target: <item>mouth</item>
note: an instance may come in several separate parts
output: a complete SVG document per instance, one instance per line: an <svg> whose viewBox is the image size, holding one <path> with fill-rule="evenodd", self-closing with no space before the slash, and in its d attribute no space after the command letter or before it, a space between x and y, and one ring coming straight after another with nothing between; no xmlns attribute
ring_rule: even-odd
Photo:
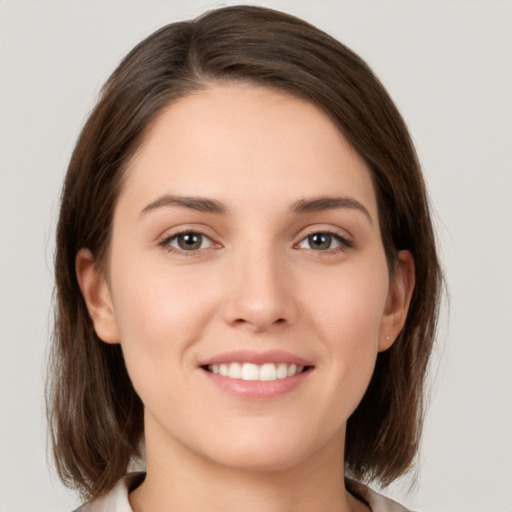
<svg viewBox="0 0 512 512"><path fill-rule="evenodd" d="M315 368L311 361L289 352L280 350L256 351L242 349L221 353L199 362L198 366L207 379L222 391L239 399L252 401L273 400L286 395L296 389L301 388L314 372Z"/></svg>
<svg viewBox="0 0 512 512"><path fill-rule="evenodd" d="M274 363L270 362L262 364L256 364L248 362L230 362L232 363L210 364L201 366L207 372L231 379L247 381L254 381L269 382L278 380L291 378L311 370L313 366L300 365L293 363Z"/></svg>

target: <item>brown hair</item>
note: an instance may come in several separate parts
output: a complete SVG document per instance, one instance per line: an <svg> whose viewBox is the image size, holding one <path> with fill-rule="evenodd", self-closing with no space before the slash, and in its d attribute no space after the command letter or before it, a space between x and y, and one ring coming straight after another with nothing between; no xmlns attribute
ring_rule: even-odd
<svg viewBox="0 0 512 512"><path fill-rule="evenodd" d="M441 283L441 276L423 178L408 131L393 102L365 62L341 43L300 19L264 8L240 6L214 10L194 20L166 25L135 47L125 58L106 83L98 103L85 124L71 159L64 185L57 231L55 267L56 287L55 325L48 391L49 424L58 473L66 484L77 488L88 498L107 492L126 471L130 461L138 452L143 433L143 407L128 378L120 346L103 343L96 336L77 282L74 260L79 249L87 246L100 264L107 258L112 218L123 177L123 172L155 117L175 99L219 81L242 81L274 88L311 101L325 110L371 169L377 195L382 236L391 273L401 249L411 250L416 265L416 283L406 324L392 348L378 355L375 372L363 400L348 421L345 458L348 471L357 478L388 484L409 469L416 453L423 419L424 380L435 334Z"/></svg>

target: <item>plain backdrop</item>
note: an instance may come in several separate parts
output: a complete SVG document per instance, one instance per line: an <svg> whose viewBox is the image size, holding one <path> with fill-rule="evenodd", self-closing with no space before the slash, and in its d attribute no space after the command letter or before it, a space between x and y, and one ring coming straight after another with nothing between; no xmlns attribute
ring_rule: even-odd
<svg viewBox="0 0 512 512"><path fill-rule="evenodd" d="M368 61L398 104L415 140L434 206L441 250L450 293L450 312L445 304L432 376L435 382L422 447L417 485L408 493L408 480L387 490L388 494L422 512L511 512L512 499L512 177L512 1L396 0L267 0L259 4L297 14L340 39ZM70 512L77 504L77 498L60 484L47 462L43 397L44 369L51 322L52 268L54 233L61 184L77 133L94 103L101 86L123 55L145 36L166 23L195 16L207 9L227 4L218 2L163 0L0 0L0 211L1 215L0 310L0 512Z"/></svg>

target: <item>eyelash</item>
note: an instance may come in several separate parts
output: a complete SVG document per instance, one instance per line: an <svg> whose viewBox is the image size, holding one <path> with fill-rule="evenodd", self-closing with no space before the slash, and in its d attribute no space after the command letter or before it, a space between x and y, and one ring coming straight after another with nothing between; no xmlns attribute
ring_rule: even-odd
<svg viewBox="0 0 512 512"><path fill-rule="evenodd" d="M198 254L202 251L207 250L213 247L194 249L196 250L185 250L178 248L172 247L171 244L174 240L177 240L180 236L187 235L194 235L202 238L202 243L206 239L210 241L212 246L216 246L220 247L220 244L215 244L211 238L205 234L198 231L190 230L184 230L174 233L170 236L165 237L158 245L164 248L167 252L171 252L187 256L193 256Z"/></svg>
<svg viewBox="0 0 512 512"><path fill-rule="evenodd" d="M341 235L336 231L326 229L328 230L323 230L313 231L302 238L300 242L293 247L297 247L301 244L305 242L311 237L318 235L327 235L340 244L337 247L320 250L315 250L312 248L307 249L309 250L318 253L319 257L322 254L336 254L341 252L345 252L349 249L354 248L354 243L350 240Z"/></svg>
<svg viewBox="0 0 512 512"><path fill-rule="evenodd" d="M216 243L207 235L198 231L190 230L182 230L164 238L158 245L164 248L167 252L171 252L186 256L193 256L197 255L202 251L208 250L217 247L221 247L221 245ZM354 247L354 243L333 230L320 230L318 231L313 231L302 238L294 247L299 249L301 244L305 242L311 237L318 235L327 235L339 243L338 247L316 250L310 247L307 250L321 254L335 254L346 251ZM205 239L210 241L211 246L206 248L201 248L193 250L186 250L174 247L170 244L175 240L184 235L194 235L202 238L202 243Z"/></svg>

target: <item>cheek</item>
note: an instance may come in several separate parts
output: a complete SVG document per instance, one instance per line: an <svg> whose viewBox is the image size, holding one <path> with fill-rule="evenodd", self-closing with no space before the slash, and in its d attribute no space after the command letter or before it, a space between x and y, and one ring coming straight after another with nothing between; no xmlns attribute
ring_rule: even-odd
<svg viewBox="0 0 512 512"><path fill-rule="evenodd" d="M199 294L193 280L159 271L147 273L133 265L129 273L130 279L121 279L122 269L117 270L120 278L115 289L114 302L124 358L129 375L135 389L146 407L164 416L172 414L177 403L181 411L186 412L188 405L182 398L190 395L191 391L190 377L195 368L194 354L199 341L201 340L213 314L212 297L206 293Z"/></svg>
<svg viewBox="0 0 512 512"><path fill-rule="evenodd" d="M324 283L324 291L320 294L320 288L316 287L316 293L310 295L310 324L314 333L322 340L327 349L324 363L331 368L332 388L352 400L351 409L355 408L362 397L371 378L378 352L381 324L386 304L388 288L387 268L380 265L366 267L366 272L357 272L353 269L344 269L339 276Z"/></svg>
<svg viewBox="0 0 512 512"><path fill-rule="evenodd" d="M138 254L128 247L122 251L119 243L111 256L111 274L114 310L123 350L127 364L132 366L134 371L140 366L164 371L163 365L177 364L188 354L187 348L194 344L203 334L205 326L214 313L211 283L204 283L204 277L188 272L184 269L170 266L161 254Z"/></svg>
<svg viewBox="0 0 512 512"><path fill-rule="evenodd" d="M199 337L205 322L213 313L212 308L213 298L207 293L198 293L193 281L174 276L166 276L161 274L156 276L144 276L138 275L132 271L130 275L132 284L118 286L114 298L114 306L122 343L127 344L135 343L146 348L160 349L165 350L172 348L177 349L192 342L194 338Z"/></svg>
<svg viewBox="0 0 512 512"><path fill-rule="evenodd" d="M351 342L360 346L378 341L380 325L383 318L387 299L389 280L386 267L381 264L368 264L366 265L347 265L334 274L327 277L321 281L317 280L308 298L311 317L319 332L323 332L329 340L343 342Z"/></svg>

